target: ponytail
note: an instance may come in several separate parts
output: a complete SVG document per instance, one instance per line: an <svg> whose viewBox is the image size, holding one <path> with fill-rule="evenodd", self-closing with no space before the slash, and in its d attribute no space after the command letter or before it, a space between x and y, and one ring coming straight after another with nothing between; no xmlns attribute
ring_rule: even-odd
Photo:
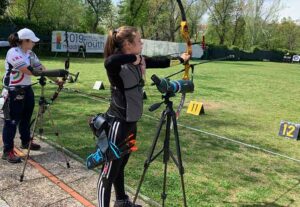
<svg viewBox="0 0 300 207"><path fill-rule="evenodd" d="M117 49L117 46L114 40L114 37L113 36L115 35L113 31L109 31L109 34L107 38L104 50L104 58L106 58L115 53Z"/></svg>
<svg viewBox="0 0 300 207"><path fill-rule="evenodd" d="M106 58L113 54L118 53L116 52L121 52L125 40L126 40L131 43L134 42L134 38L135 38L137 33L137 29L135 27L127 26L123 26L119 28L109 32L105 46L104 51L104 58Z"/></svg>
<svg viewBox="0 0 300 207"><path fill-rule="evenodd" d="M11 47L16 47L20 45L21 41L19 40L18 33L16 32L11 34L10 34L8 38L9 43Z"/></svg>

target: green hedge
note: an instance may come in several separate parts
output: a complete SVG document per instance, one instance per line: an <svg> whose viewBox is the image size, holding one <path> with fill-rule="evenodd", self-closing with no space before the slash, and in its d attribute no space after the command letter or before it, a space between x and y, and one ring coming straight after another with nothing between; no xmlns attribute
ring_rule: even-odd
<svg viewBox="0 0 300 207"><path fill-rule="evenodd" d="M0 39L4 39L6 40L10 34L19 30L25 27L28 28L29 28L35 32L40 38L40 39L45 40L45 41L50 39L51 35L51 33L54 28L49 27L49 25L45 23L39 24L37 24L33 22L26 19L15 17L17 18L13 18L3 17L5 18L0 18Z"/></svg>
<svg viewBox="0 0 300 207"><path fill-rule="evenodd" d="M252 51L245 51L241 50L237 47L228 48L227 46L222 46L212 45L212 44L207 46L206 56L205 59L215 59L224 57L229 55L234 54L235 56L234 60L255 61L268 61L281 62L283 59L284 54L285 54L289 51L285 50L264 50L257 47L253 47ZM297 54L294 52L290 52L290 54Z"/></svg>

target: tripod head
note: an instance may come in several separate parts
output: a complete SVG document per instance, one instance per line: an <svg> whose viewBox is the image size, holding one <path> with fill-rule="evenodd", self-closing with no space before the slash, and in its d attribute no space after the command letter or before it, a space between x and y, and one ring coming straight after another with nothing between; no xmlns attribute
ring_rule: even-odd
<svg viewBox="0 0 300 207"><path fill-rule="evenodd" d="M170 110L173 110L173 104L171 100L170 102L170 98L175 96L177 92L178 93L190 93L194 91L194 86L193 81L187 80L178 80L174 81L170 80L167 78L160 78L154 74L151 78L153 82L152 86L153 85L156 85L158 91L162 93L162 98L164 101L152 105L149 109L150 112L154 111L160 107L162 103L165 103Z"/></svg>
<svg viewBox="0 0 300 207"><path fill-rule="evenodd" d="M149 111L152 112L156 110L164 103L168 106L166 107L171 107L172 109L172 105L173 103L174 102L170 101L170 98L175 96L175 93L171 92L168 92L162 95L162 97L163 101L159 103L156 103L150 106Z"/></svg>

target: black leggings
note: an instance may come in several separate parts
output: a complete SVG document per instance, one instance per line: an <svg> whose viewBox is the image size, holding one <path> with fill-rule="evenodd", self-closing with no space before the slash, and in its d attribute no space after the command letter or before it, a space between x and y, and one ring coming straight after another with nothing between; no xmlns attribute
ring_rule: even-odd
<svg viewBox="0 0 300 207"><path fill-rule="evenodd" d="M5 120L3 128L2 137L4 145L4 152L7 152L13 150L14 144L14 138L16 134L17 126L19 126L19 132L21 136L22 144L27 144L30 140L30 122L34 107L34 94L31 86L25 88L12 91L9 91L9 97L7 101L7 106L4 110L8 117L5 117ZM24 96L22 100L19 98L20 94ZM22 90L22 92L19 91Z"/></svg>
<svg viewBox="0 0 300 207"><path fill-rule="evenodd" d="M116 197L119 200L127 198L125 193L124 182L124 169L128 161L130 154L128 154L123 157L105 164L102 169L102 172L99 177L98 184L98 203L99 207L109 207L111 194L111 189L113 183L114 185ZM111 128L110 127L109 136L110 140L117 145L133 133L135 140L136 136L136 132L137 130L136 123L130 123L126 122L114 121Z"/></svg>

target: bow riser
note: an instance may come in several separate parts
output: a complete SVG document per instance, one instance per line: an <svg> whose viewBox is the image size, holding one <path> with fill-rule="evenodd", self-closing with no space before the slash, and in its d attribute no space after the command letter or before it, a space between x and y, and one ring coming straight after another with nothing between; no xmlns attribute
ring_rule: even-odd
<svg viewBox="0 0 300 207"><path fill-rule="evenodd" d="M187 21L182 21L181 24L181 34L187 45L186 52L187 53L191 56L192 54L192 43L190 39L189 33L189 29L188 26ZM183 78L183 80L188 80L190 79L189 75L189 71L190 67L189 63L185 63L185 68Z"/></svg>

